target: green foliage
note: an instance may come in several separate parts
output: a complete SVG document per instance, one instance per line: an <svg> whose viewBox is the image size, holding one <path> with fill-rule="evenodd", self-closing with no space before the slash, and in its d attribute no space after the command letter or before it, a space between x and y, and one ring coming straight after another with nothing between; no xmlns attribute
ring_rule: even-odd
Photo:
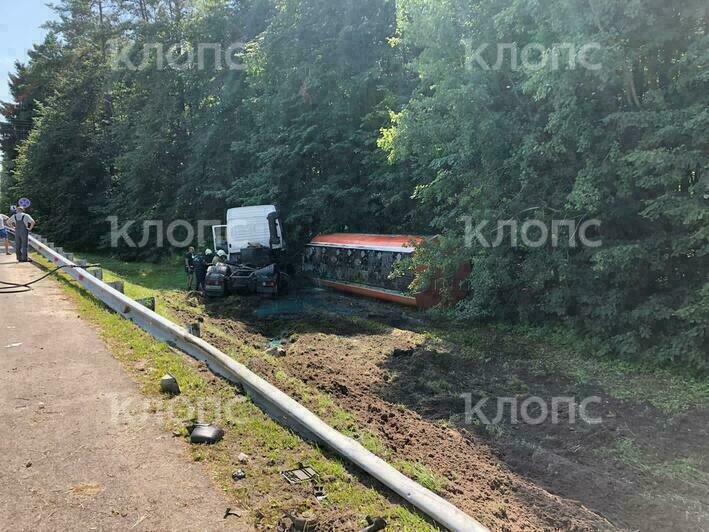
<svg viewBox="0 0 709 532"><path fill-rule="evenodd" d="M413 164L417 182L416 197L435 214L431 222L439 231L462 238L461 216L471 216L474 226L481 222L540 220L550 227L553 220L601 219L600 247L519 247L506 238L495 248L474 243L467 253L475 268L469 280L472 295L458 306L459 315L466 318L532 321L566 318L609 340L608 349L624 357L645 356L660 362L683 362L701 371L709 370L706 309L707 242L709 215L700 177L706 171L708 99L706 5L701 2L564 2L402 0L399 4L399 46L405 47L420 80L418 89L383 134L380 144L387 150L391 161ZM560 69L534 67L512 59L510 46L519 51L534 43L550 54L561 43L573 43L577 51L587 43L598 43L588 58L598 69L565 66L566 55L560 53ZM481 54L491 69L480 68L473 54L483 44L494 44ZM498 66L496 53L508 45Z"/></svg>
<svg viewBox="0 0 709 532"><path fill-rule="evenodd" d="M61 0L51 34L10 79L14 102L3 104L1 198L6 205L21 195L31 196L42 233L73 248L108 247L107 215L135 221L132 236L140 241L143 220L221 220L227 207L275 202L282 210L294 253L315 233L330 231L442 233L441 248L427 248L414 260L420 288L441 274L449 280L462 260L473 263L469 296L456 307L458 319L515 322L569 321L606 342L609 354L709 370L707 259L709 228L706 181L709 120L707 6L699 0L664 1L566 0ZM600 220L599 247L570 246L563 231L558 246L524 247L502 237L498 246L464 245L462 217L491 223L485 236L496 242L496 222L539 220L550 228L553 220ZM201 43L219 43L224 51L234 42L245 42L243 71L213 66L161 69L144 47L159 43L165 51L178 44L184 57ZM132 43L132 59L141 69L112 68L111 43ZM156 258L167 250L152 246L119 250L125 258ZM525 63L522 51L532 44L534 52ZM582 58L568 54L591 44Z"/></svg>
<svg viewBox="0 0 709 532"><path fill-rule="evenodd" d="M0 103L0 115L4 118L4 122L0 122L0 151L3 163L0 175L0 204L4 210L8 205L16 203L22 192L17 182L16 165L21 145L28 137L32 128L39 103L45 101L51 93L53 84L52 73L61 68L62 60L61 47L55 34L50 33L42 44L37 45L29 51L30 65L15 63L16 72L10 75L9 86L13 101Z"/></svg>
<svg viewBox="0 0 709 532"><path fill-rule="evenodd" d="M284 212L292 241L301 243L318 232L347 230L370 231L390 231L414 225L419 218L410 197L410 186L401 168L390 166L377 146L379 132L388 122L389 108L397 103L397 96L403 81L400 62L387 40L395 29L394 2L387 0L291 0L279 2L277 12L266 29L253 42L248 55L248 98L243 107L244 119L249 125L249 131L234 142L233 151L249 155L229 190L230 205L246 205L277 201Z"/></svg>

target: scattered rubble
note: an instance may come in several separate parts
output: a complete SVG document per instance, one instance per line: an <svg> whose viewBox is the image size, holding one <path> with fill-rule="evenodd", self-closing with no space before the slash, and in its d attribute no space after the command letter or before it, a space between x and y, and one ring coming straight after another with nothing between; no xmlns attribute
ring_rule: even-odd
<svg viewBox="0 0 709 532"><path fill-rule="evenodd" d="M317 521L310 519L294 517L292 514L286 514L279 522L277 528L276 527L277 532L312 532L317 530Z"/></svg>
<svg viewBox="0 0 709 532"><path fill-rule="evenodd" d="M161 391L166 394L175 395L180 395L181 391L178 381L175 377L168 373L162 377L160 383Z"/></svg>
<svg viewBox="0 0 709 532"><path fill-rule="evenodd" d="M382 517L372 518L371 516L367 516L367 520L368 526L364 528L361 532L377 532L383 530L387 527L387 523L385 519L381 518Z"/></svg>
<svg viewBox="0 0 709 532"><path fill-rule="evenodd" d="M281 472L281 476L291 484L297 484L319 478L318 473L311 467L301 463L298 468L291 470Z"/></svg>
<svg viewBox="0 0 709 532"><path fill-rule="evenodd" d="M249 456L242 452L237 457L238 462L242 464L247 464L250 458Z"/></svg>

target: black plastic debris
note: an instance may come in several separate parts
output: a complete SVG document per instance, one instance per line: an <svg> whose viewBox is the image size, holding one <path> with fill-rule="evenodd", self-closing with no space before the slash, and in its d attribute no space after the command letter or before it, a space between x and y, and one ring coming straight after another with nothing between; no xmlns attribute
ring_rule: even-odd
<svg viewBox="0 0 709 532"><path fill-rule="evenodd" d="M290 514L286 514L279 522L276 528L277 532L306 532L315 531L317 528L317 522L314 520L295 517Z"/></svg>
<svg viewBox="0 0 709 532"><path fill-rule="evenodd" d="M314 495L317 501L321 501L325 500L328 496L323 485L316 485L314 488Z"/></svg>
<svg viewBox="0 0 709 532"><path fill-rule="evenodd" d="M181 392L178 382L175 377L168 373L162 377L160 382L161 390L164 393L174 395L179 395Z"/></svg>
<svg viewBox="0 0 709 532"><path fill-rule="evenodd" d="M234 481L239 481L245 479L247 475L246 474L243 470L239 469L240 470L237 470L232 473L232 477Z"/></svg>
<svg viewBox="0 0 709 532"><path fill-rule="evenodd" d="M190 441L194 444L215 444L223 438L224 434L223 429L214 425L204 424L195 424L190 432Z"/></svg>
<svg viewBox="0 0 709 532"><path fill-rule="evenodd" d="M223 518L226 519L230 516L241 517L242 513L238 512L231 509L233 508L227 507Z"/></svg>
<svg viewBox="0 0 709 532"><path fill-rule="evenodd" d="M366 521L367 519L368 526L364 528L361 532L377 532L383 530L387 527L387 523L382 517L372 518L371 516L367 516Z"/></svg>
<svg viewBox="0 0 709 532"><path fill-rule="evenodd" d="M315 479L319 478L318 474L311 466L306 466L301 463L298 468L288 471L281 472L281 476L287 480L291 484L296 484Z"/></svg>

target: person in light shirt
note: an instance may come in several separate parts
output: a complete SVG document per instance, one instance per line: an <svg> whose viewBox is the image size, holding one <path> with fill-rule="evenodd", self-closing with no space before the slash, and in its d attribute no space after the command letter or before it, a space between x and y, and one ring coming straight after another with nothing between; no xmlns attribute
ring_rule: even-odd
<svg viewBox="0 0 709 532"><path fill-rule="evenodd" d="M0 241L4 242L5 254L10 255L9 247L9 243L7 229L5 226L5 216L0 214Z"/></svg>
<svg viewBox="0 0 709 532"><path fill-rule="evenodd" d="M15 241L16 253L18 262L29 262L28 255L29 234L35 226L35 221L30 215L26 213L22 207L17 207L15 214L8 219L8 225L14 229L15 235Z"/></svg>

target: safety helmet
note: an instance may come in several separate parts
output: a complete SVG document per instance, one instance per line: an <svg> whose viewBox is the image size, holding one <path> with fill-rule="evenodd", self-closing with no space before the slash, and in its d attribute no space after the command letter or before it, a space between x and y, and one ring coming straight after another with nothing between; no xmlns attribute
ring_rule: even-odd
<svg viewBox="0 0 709 532"><path fill-rule="evenodd" d="M209 255L213 254L212 250L210 249L206 249L205 252L205 254Z"/></svg>
<svg viewBox="0 0 709 532"><path fill-rule="evenodd" d="M224 257L226 256L226 252L223 250L218 250L217 255L220 257Z"/></svg>

